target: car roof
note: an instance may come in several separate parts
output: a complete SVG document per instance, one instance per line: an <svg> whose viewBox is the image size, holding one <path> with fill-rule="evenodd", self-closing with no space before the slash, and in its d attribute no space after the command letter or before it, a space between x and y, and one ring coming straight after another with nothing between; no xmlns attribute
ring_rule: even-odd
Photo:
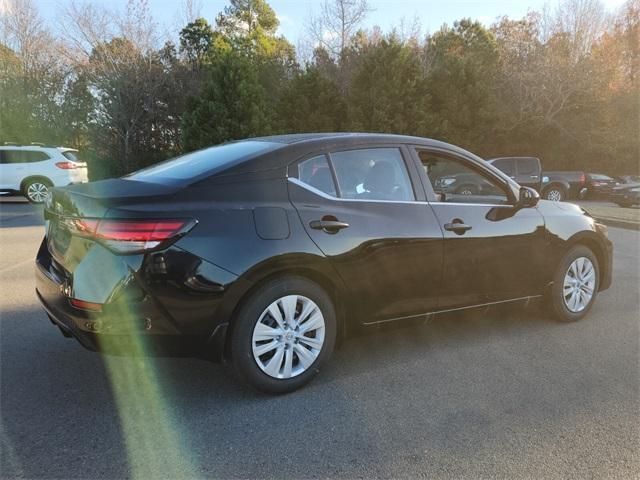
<svg viewBox="0 0 640 480"><path fill-rule="evenodd" d="M349 132L329 132L327 133L304 133L277 135L249 138L241 141L262 141L281 146L263 154L258 154L248 158L219 172L216 176L226 176L282 168L307 155L327 151L334 151L340 149L378 147L391 144L404 144L438 148L470 157L481 161L479 157L461 148L434 139L412 136L381 133Z"/></svg>
<svg viewBox="0 0 640 480"><path fill-rule="evenodd" d="M59 146L53 146L31 145L0 145L0 150L17 150L40 151L47 151L56 150L61 152L70 151L76 152L79 150L71 148Z"/></svg>

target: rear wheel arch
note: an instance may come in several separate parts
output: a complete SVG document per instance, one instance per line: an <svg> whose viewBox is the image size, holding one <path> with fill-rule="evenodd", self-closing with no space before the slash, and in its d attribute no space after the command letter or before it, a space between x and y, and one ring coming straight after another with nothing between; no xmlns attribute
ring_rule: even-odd
<svg viewBox="0 0 640 480"><path fill-rule="evenodd" d="M44 183L46 183L51 187L55 186L54 185L53 181L51 181L48 177L40 175L32 175L28 177L27 177L21 181L20 188L21 191L24 191L24 188L30 183L36 180L40 180Z"/></svg>
<svg viewBox="0 0 640 480"><path fill-rule="evenodd" d="M339 285L325 273L315 268L306 266L296 266L287 268L283 270L267 272L251 279L252 283L250 287L243 292L232 311L229 317L229 324L225 334L223 354L225 359L231 359L231 341L235 324L234 320L245 303L252 295L264 285L271 282L285 278L294 277L302 278L316 284L325 291L333 303L336 313L336 321L338 330L336 340L338 346L346 335L346 324L345 320L346 316L345 307L343 300L342 291Z"/></svg>
<svg viewBox="0 0 640 480"><path fill-rule="evenodd" d="M48 177L40 175L32 175L22 180L20 184L20 193L26 197L30 202L35 202L28 195L27 190L29 186L35 183L40 183L45 185L49 189L54 186L54 182L49 179ZM38 201L35 203L43 203Z"/></svg>

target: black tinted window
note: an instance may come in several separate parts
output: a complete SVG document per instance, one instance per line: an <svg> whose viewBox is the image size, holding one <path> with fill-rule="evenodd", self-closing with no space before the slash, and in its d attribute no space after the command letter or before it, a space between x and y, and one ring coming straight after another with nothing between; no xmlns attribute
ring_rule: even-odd
<svg viewBox="0 0 640 480"><path fill-rule="evenodd" d="M513 159L499 159L491 162L491 164L506 174L510 176L515 176L515 167Z"/></svg>
<svg viewBox="0 0 640 480"><path fill-rule="evenodd" d="M163 179L172 180L188 180L207 173L213 174L245 158L283 146L279 143L256 141L241 141L243 142L229 143L196 151L158 164L138 171L126 177L128 179L144 181L159 181Z"/></svg>
<svg viewBox="0 0 640 480"><path fill-rule="evenodd" d="M320 155L306 160L302 162L298 165L298 178L305 183L332 196L336 195L335 185L333 179L328 162L324 155Z"/></svg>
<svg viewBox="0 0 640 480"><path fill-rule="evenodd" d="M46 160L50 158L46 153L37 151L17 150L4 150L2 156L2 163L10 163L14 164L19 163L26 163L37 162Z"/></svg>
<svg viewBox="0 0 640 480"><path fill-rule="evenodd" d="M368 200L411 201L415 199L408 173L399 148L374 148L370 149L354 150L331 153L331 159L334 167L342 198Z"/></svg>
<svg viewBox="0 0 640 480"><path fill-rule="evenodd" d="M539 163L538 159L534 158L522 158L518 160L518 174L523 175L539 175L540 171Z"/></svg>

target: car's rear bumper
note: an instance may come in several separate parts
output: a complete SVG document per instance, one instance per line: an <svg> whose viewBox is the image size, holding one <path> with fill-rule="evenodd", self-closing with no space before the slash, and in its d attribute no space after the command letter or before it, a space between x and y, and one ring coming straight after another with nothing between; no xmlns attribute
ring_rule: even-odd
<svg viewBox="0 0 640 480"><path fill-rule="evenodd" d="M103 312L95 312L79 309L71 305L69 297L65 294L66 282L57 275L55 266L47 265L51 260L44 243L36 262L35 274L36 278L36 294L49 318L66 336L75 338L82 346L90 350L119 355L135 356L141 355L191 356L217 360L222 358L226 328L226 323L218 326L212 335L203 333L186 332L177 327L156 303L148 299L137 302L128 302L124 305L106 305Z"/></svg>

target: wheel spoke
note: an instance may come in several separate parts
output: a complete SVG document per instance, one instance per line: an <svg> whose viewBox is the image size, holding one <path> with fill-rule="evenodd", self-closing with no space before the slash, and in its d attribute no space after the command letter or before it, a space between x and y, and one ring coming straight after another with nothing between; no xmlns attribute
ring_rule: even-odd
<svg viewBox="0 0 640 480"><path fill-rule="evenodd" d="M294 326L295 317L295 313L297 304L298 297L295 295L289 295L280 299L280 304L284 313L284 319L290 328Z"/></svg>
<svg viewBox="0 0 640 480"><path fill-rule="evenodd" d="M299 341L311 347L316 349L320 349L323 343L320 339L301 336L300 338L299 336Z"/></svg>
<svg viewBox="0 0 640 480"><path fill-rule="evenodd" d="M285 350L285 357L283 375L284 378L289 378L292 376L293 356L293 348L289 348Z"/></svg>
<svg viewBox="0 0 640 480"><path fill-rule="evenodd" d="M312 331L324 326L323 316L316 310L309 318L307 321L300 326L300 333L304 334L305 333Z"/></svg>
<svg viewBox="0 0 640 480"><path fill-rule="evenodd" d="M259 346L255 348L254 349L254 355L258 357L263 355L273 350L278 347L279 343L278 341L274 339L273 341Z"/></svg>
<svg viewBox="0 0 640 480"><path fill-rule="evenodd" d="M275 338L281 334L279 330L268 326L261 322L258 322L254 330L253 341L270 340Z"/></svg>
<svg viewBox="0 0 640 480"><path fill-rule="evenodd" d="M277 304L275 302L269 306L267 310L268 310L268 312L271 316L277 323L280 328L284 328L285 324L280 310Z"/></svg>
<svg viewBox="0 0 640 480"><path fill-rule="evenodd" d="M303 299L303 307L301 312L297 319L298 326L299 325L300 325L305 322L305 321L313 311L317 308L315 304L307 299Z"/></svg>
<svg viewBox="0 0 640 480"><path fill-rule="evenodd" d="M298 344L294 346L295 351L300 363L305 370L314 362L315 356L308 349L301 345Z"/></svg>
<svg viewBox="0 0 640 480"><path fill-rule="evenodd" d="M284 346L280 345L277 349L274 355L264 367L264 371L273 377L278 377L282 364L284 353Z"/></svg>

